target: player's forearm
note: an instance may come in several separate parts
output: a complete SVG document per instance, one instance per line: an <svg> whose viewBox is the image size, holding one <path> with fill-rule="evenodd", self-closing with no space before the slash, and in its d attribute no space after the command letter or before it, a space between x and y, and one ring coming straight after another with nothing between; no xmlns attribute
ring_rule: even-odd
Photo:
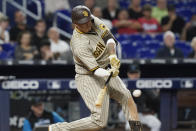
<svg viewBox="0 0 196 131"><path fill-rule="evenodd" d="M113 40L112 38L108 40L107 43L108 50L110 55L112 55L116 54L116 44L114 40L114 38Z"/></svg>

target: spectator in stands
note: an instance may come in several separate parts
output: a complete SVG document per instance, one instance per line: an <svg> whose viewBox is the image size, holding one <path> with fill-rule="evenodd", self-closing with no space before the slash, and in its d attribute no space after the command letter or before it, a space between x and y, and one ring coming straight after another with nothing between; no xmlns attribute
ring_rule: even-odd
<svg viewBox="0 0 196 131"><path fill-rule="evenodd" d="M184 40L191 41L192 40L195 35L196 37L196 14L194 14L191 19L191 21L186 24L183 30L181 39Z"/></svg>
<svg viewBox="0 0 196 131"><path fill-rule="evenodd" d="M143 16L142 12L142 8L140 4L141 4L141 0L131 0L131 3L129 7L128 12L131 20L132 19L137 19L142 17Z"/></svg>
<svg viewBox="0 0 196 131"><path fill-rule="evenodd" d="M181 50L175 47L174 42L175 44L175 34L173 32L169 31L167 31L166 33L165 31L164 38L164 45L165 43L164 47L158 50L156 56L158 58L183 58L184 56Z"/></svg>
<svg viewBox="0 0 196 131"><path fill-rule="evenodd" d="M84 5L86 6L92 11L95 5L95 0L84 0Z"/></svg>
<svg viewBox="0 0 196 131"><path fill-rule="evenodd" d="M133 20L129 19L129 15L127 11L128 10L121 10L118 15L118 19L112 21L113 25L113 27L117 28L119 34L130 34L137 33L138 31L139 28L140 30L141 26L136 20Z"/></svg>
<svg viewBox="0 0 196 131"><path fill-rule="evenodd" d="M46 22L42 19L41 19L37 21L35 27L35 31L33 35L33 44L38 48L36 49L40 50L41 41L45 39L49 39L48 38L46 34Z"/></svg>
<svg viewBox="0 0 196 131"><path fill-rule="evenodd" d="M4 17L4 15L1 11L0 14L0 19Z"/></svg>
<svg viewBox="0 0 196 131"><path fill-rule="evenodd" d="M52 60L54 59L54 55L51 50L50 45L50 41L46 39L44 40L42 40L40 47L40 54L39 59L46 60L46 61L51 60Z"/></svg>
<svg viewBox="0 0 196 131"><path fill-rule="evenodd" d="M152 130L150 131L160 131L161 125L161 121L157 118L155 113L158 113L159 109L159 107L158 109L160 103L159 96L159 89L158 91L155 89L149 89L145 90L142 90L142 95L139 97L135 97L134 99L136 103L139 114L139 118L142 124L143 124L149 128ZM140 78L141 76L141 72L139 66L135 64L131 65L130 65L128 69L127 75L130 80L136 80ZM121 112L119 114L119 119L123 122L125 122L124 113L123 115L122 109ZM126 122L126 126L125 127L126 131L131 129L130 128L128 122Z"/></svg>
<svg viewBox="0 0 196 131"><path fill-rule="evenodd" d="M155 7L153 7L152 12L152 17L153 17L160 23L163 17L167 16L168 15L167 6L167 0L157 0L157 6Z"/></svg>
<svg viewBox="0 0 196 131"><path fill-rule="evenodd" d="M57 10L61 10L64 9L69 10L70 8L69 0L58 0L58 2L57 2L54 0L46 0L44 1L45 7L45 12L48 16L48 14L52 14L56 12Z"/></svg>
<svg viewBox="0 0 196 131"><path fill-rule="evenodd" d="M31 60L35 59L38 54L38 52L36 48L36 47L31 45L31 33L28 31L24 31L20 33L18 37L18 45L16 46L15 53L15 58L19 60Z"/></svg>
<svg viewBox="0 0 196 131"><path fill-rule="evenodd" d="M30 108L31 110L28 115L26 119L24 121L23 127L23 131L32 131L36 128L40 126L46 125L47 127L47 125L59 122L64 122L64 119L55 112L51 112L47 111L44 109L44 105L42 101L39 99L33 99L31 103L32 103Z"/></svg>
<svg viewBox="0 0 196 131"><path fill-rule="evenodd" d="M55 59L62 59L69 58L71 57L69 51L70 53L70 48L67 42L64 41L60 39L59 33L57 28L53 27L51 27L48 32L48 35L51 45L50 47L52 52L54 55Z"/></svg>
<svg viewBox="0 0 196 131"><path fill-rule="evenodd" d="M24 14L22 14L24 13L20 11L16 11L14 17L16 26L15 24L15 27L11 28L10 33L10 40L14 42L18 41L17 40L18 34L21 34L19 33L26 30L30 30L30 29L26 24L26 18Z"/></svg>
<svg viewBox="0 0 196 131"><path fill-rule="evenodd" d="M143 32L148 33L156 33L161 32L161 27L159 23L156 19L151 16L152 9L150 5L144 5L143 9L142 10L144 16L143 17L138 19L138 20L142 27Z"/></svg>
<svg viewBox="0 0 196 131"><path fill-rule="evenodd" d="M162 28L164 32L169 31L167 30L171 30L171 31L180 35L181 35L182 31L183 27L184 29L185 23L184 19L176 14L176 10L174 6L173 5L169 5L171 6L168 6L168 16L163 17L163 19L161 21Z"/></svg>
<svg viewBox="0 0 196 131"><path fill-rule="evenodd" d="M104 9L103 10L103 18L108 19L111 21L113 21L113 20L118 18L118 14L120 10L117 8L117 1L115 0L108 0L108 3L106 8Z"/></svg>
<svg viewBox="0 0 196 131"><path fill-rule="evenodd" d="M196 58L196 35L192 40L191 45L193 49L193 50L188 56L188 58Z"/></svg>
<svg viewBox="0 0 196 131"><path fill-rule="evenodd" d="M102 11L100 7L94 7L92 12L94 16L95 16L102 20L106 25L109 29L112 29L112 25L111 21L106 19L102 18Z"/></svg>
<svg viewBox="0 0 196 131"><path fill-rule="evenodd" d="M9 23L8 18L5 16L4 16L0 18L0 44L8 43L10 41L10 37L9 33L7 29L8 29Z"/></svg>

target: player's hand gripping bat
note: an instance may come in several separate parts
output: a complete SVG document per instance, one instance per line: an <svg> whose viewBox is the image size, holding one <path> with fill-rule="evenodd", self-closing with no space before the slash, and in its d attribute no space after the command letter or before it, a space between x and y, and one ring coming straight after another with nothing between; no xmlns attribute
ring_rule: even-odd
<svg viewBox="0 0 196 131"><path fill-rule="evenodd" d="M102 105L103 101L107 88L107 86L113 74L113 72L111 72L111 73L107 80L106 80L104 88L102 89L101 90L98 95L97 98L96 102L95 103L96 106L99 107Z"/></svg>

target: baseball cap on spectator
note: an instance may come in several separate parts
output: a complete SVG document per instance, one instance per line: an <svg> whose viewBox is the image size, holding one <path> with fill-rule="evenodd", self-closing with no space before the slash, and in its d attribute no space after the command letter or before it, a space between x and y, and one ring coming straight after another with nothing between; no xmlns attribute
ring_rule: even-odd
<svg viewBox="0 0 196 131"><path fill-rule="evenodd" d="M31 101L31 105L34 106L35 106L39 105L43 103L43 100L39 98L33 98Z"/></svg>
<svg viewBox="0 0 196 131"><path fill-rule="evenodd" d="M140 73L140 69L138 65L136 64L131 64L128 69L128 73Z"/></svg>

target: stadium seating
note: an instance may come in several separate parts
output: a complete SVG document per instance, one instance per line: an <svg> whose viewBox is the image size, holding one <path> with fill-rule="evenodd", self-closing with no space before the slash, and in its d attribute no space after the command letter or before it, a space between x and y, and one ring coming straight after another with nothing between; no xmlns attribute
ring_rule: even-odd
<svg viewBox="0 0 196 131"><path fill-rule="evenodd" d="M138 58L138 56L136 55L138 55L137 51L142 48L142 43L140 42L133 42L129 40L125 41L120 42L122 49L122 58Z"/></svg>
<svg viewBox="0 0 196 131"><path fill-rule="evenodd" d="M189 56L188 55L192 50L192 49L189 43L187 43L184 41L176 41L176 47L180 48L183 52L185 57Z"/></svg>
<svg viewBox="0 0 196 131"><path fill-rule="evenodd" d="M0 59L7 59L7 55L5 51L0 51Z"/></svg>
<svg viewBox="0 0 196 131"><path fill-rule="evenodd" d="M150 35L146 34L142 34L124 35L115 34L116 39L119 41L122 47L122 58L154 58L157 50L163 46L163 34ZM172 4L176 6L177 12L180 15L185 18L186 21L190 20L191 16L196 13L196 0L168 0L168 4ZM192 50L189 43L187 43L183 41L178 40L180 39L178 35L176 35L176 47L182 49L185 56L186 57ZM72 33L71 23L67 22L61 18L57 16L57 26L62 29L69 33ZM3 44L3 52L1 52L1 56L4 58L12 58L14 55L14 47L12 46L9 47L9 44L5 44L4 46ZM13 25L14 18L13 16L13 12L17 10L10 5L8 5L7 10L7 14L11 20L10 19L12 27ZM34 12L36 15L37 11L36 5L31 1L33 0L28 0L27 6L30 11ZM118 0L119 4L121 8L128 8L129 4L130 4L130 0ZM152 5L156 5L156 1L152 0L141 0L141 5L143 5L147 3ZM58 10L58 11L54 13L61 13L69 17L71 16L70 10ZM42 0L38 0L41 2L42 8L43 18L44 16L44 1ZM28 25L33 25L34 21L31 18L27 17L28 23L31 23ZM15 1L22 4L22 0L17 0Z"/></svg>
<svg viewBox="0 0 196 131"><path fill-rule="evenodd" d="M115 35L117 39L121 45L122 49L122 57L123 59L134 58L154 58L156 54L156 51L163 46L163 34L151 35L144 35L138 34L135 34L131 35ZM180 41L178 35L176 35L176 47L180 48L183 52L185 57L192 51L190 44L185 41Z"/></svg>
<svg viewBox="0 0 196 131"><path fill-rule="evenodd" d="M142 48L138 50L138 54L139 58L154 58L156 53L156 51L154 50L149 49L151 48Z"/></svg>
<svg viewBox="0 0 196 131"><path fill-rule="evenodd" d="M29 10L35 14L38 14L37 9L38 8L36 4L31 0L28 0L27 2L27 6L28 10ZM36 21L30 17L28 16L27 15L27 20L29 25L34 25ZM39 0L41 4L42 8L42 17L44 17L45 13L44 14L45 10L44 12L45 8L44 1L43 0Z"/></svg>
<svg viewBox="0 0 196 131"><path fill-rule="evenodd" d="M14 58L15 44L5 43L6 44L2 44L1 46L3 50L4 51L0 52L0 59L9 59Z"/></svg>
<svg viewBox="0 0 196 131"><path fill-rule="evenodd" d="M126 58L124 59L131 58L154 58L157 50L163 46L163 34L151 35L137 34L133 34L135 35L115 35L117 39L121 44L122 48L122 58ZM196 14L196 0L168 0L168 4L172 4L176 6L176 10L178 14L179 15L183 17L186 21L189 21L190 20L192 15L195 14ZM180 48L183 52L185 57L192 51L192 47L191 49L190 44L184 41L180 41L179 39L180 39L179 35L176 35L176 47ZM119 0L119 3L120 7L124 8L128 8L130 3L130 0ZM154 6L155 4L156 6L156 1L152 0L141 0L141 5L150 4Z"/></svg>
<svg viewBox="0 0 196 131"><path fill-rule="evenodd" d="M121 35L117 34L119 35L115 35L121 46L122 50L122 57L123 59L134 58L154 58L157 50L163 46L163 39L162 41L163 34L158 34L153 36L149 35L141 35L137 34L129 35ZM14 58L15 43L14 45L12 44L7 43L1 45L3 49L3 52L0 52L0 59L13 58ZM176 47L180 48L183 52L185 57L192 51L190 44L184 41L177 40L176 43Z"/></svg>
<svg viewBox="0 0 196 131"><path fill-rule="evenodd" d="M70 22L66 21L63 19L59 17L57 17L57 25L60 29L64 30L69 33L72 34L72 24ZM59 10L54 13L61 13L69 17L71 17L71 12L68 10Z"/></svg>

